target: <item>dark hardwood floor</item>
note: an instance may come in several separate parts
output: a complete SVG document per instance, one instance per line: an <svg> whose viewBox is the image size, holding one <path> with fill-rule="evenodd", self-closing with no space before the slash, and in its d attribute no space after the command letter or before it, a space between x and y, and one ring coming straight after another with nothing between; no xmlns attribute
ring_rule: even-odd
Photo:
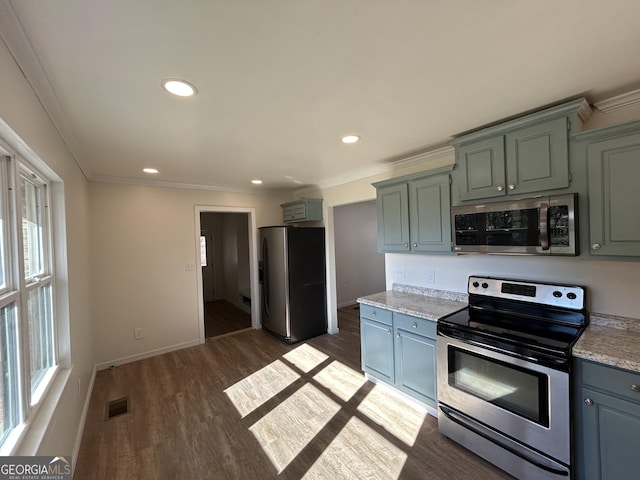
<svg viewBox="0 0 640 480"><path fill-rule="evenodd" d="M233 332L251 327L251 315L225 299L204 303L205 327L205 338L209 338L228 334Z"/></svg>
<svg viewBox="0 0 640 480"><path fill-rule="evenodd" d="M379 386L366 382L360 369L359 311L352 306L339 309L339 334L324 335L289 346L261 330L252 330L211 340L202 345L127 364L113 370L103 370L97 374L75 473L75 480L186 479L466 479L489 480L511 478L489 464L440 435L437 430L437 420ZM130 412L104 421L106 402L126 396L130 398Z"/></svg>

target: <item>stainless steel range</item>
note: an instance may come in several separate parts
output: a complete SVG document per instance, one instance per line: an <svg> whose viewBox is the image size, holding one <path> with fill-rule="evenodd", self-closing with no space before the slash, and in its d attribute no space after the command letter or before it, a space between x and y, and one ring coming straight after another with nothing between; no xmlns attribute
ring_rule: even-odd
<svg viewBox="0 0 640 480"><path fill-rule="evenodd" d="M437 370L440 432L511 474L520 479L550 479L571 478L571 430L570 399L571 349L587 325L585 291L584 287L470 276L468 282L469 304L467 308L439 320L437 328Z"/></svg>

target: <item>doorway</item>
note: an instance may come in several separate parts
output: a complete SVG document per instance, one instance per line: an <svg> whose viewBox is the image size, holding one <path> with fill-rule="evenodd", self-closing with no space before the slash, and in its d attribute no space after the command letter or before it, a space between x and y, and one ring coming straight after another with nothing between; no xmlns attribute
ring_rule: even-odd
<svg viewBox="0 0 640 480"><path fill-rule="evenodd" d="M208 339L231 334L250 328L258 328L259 324L257 313L256 302L252 302L253 292L257 292L255 222L253 209L247 209L228 207L196 207L196 224L198 251L200 263L198 270L198 295L200 318L200 339L202 343Z"/></svg>

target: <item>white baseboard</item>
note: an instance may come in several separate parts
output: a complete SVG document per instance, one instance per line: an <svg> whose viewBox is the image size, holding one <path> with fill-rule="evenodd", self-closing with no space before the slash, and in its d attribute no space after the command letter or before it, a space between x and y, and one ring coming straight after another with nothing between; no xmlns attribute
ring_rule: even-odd
<svg viewBox="0 0 640 480"><path fill-rule="evenodd" d="M97 370L96 365L94 367L90 381L87 391L78 429L72 453L72 471L75 472L75 469L81 444L83 434L87 415L91 399L96 376Z"/></svg>
<svg viewBox="0 0 640 480"><path fill-rule="evenodd" d="M117 366L158 355L191 347L201 344L199 340L194 340L192 341L174 345L138 354L120 358L105 362L95 365L98 371L106 369L112 366Z"/></svg>

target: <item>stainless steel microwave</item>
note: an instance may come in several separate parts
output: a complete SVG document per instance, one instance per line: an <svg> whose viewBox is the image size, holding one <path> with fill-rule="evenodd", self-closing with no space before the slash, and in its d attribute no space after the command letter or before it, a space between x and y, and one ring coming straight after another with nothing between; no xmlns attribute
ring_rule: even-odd
<svg viewBox="0 0 640 480"><path fill-rule="evenodd" d="M577 194L562 194L564 195L545 196L491 203L455 206L451 208L453 249L457 253L524 254L535 255L563 255L574 256L579 254L577 228Z"/></svg>

